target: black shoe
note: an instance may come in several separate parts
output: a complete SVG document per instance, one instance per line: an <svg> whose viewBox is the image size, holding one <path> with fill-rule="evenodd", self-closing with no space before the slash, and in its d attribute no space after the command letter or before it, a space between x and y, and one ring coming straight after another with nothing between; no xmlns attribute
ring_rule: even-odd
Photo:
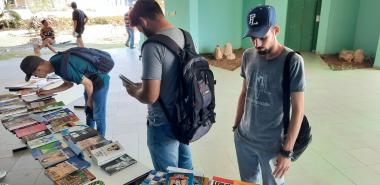
<svg viewBox="0 0 380 185"><path fill-rule="evenodd" d="M127 47L130 47L128 43L125 43L126 48Z"/></svg>

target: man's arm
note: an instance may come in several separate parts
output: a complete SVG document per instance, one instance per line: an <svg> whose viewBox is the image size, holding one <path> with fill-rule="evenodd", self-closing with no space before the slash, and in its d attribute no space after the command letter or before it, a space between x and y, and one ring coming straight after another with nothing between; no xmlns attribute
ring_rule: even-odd
<svg viewBox="0 0 380 185"><path fill-rule="evenodd" d="M291 118L289 124L288 133L284 144L283 149L287 151L293 150L294 145L299 132L304 114L304 92L293 92L292 94L291 92L292 113Z"/></svg>
<svg viewBox="0 0 380 185"><path fill-rule="evenodd" d="M64 91L72 87L73 85L73 83L66 81L64 81L64 83L57 87L52 89L46 90L42 90L37 92L38 95L44 95L51 94Z"/></svg>
<svg viewBox="0 0 380 185"><path fill-rule="evenodd" d="M91 80L84 76L82 78L82 82L81 82L83 85L87 95L87 100L86 105L91 108L92 108L93 102L92 98L93 92L93 84Z"/></svg>
<svg viewBox="0 0 380 185"><path fill-rule="evenodd" d="M77 20L73 20L73 26L74 32L75 32L77 25Z"/></svg>
<svg viewBox="0 0 380 185"><path fill-rule="evenodd" d="M128 93L142 103L147 104L151 104L155 103L158 99L160 94L160 90L161 80L143 80L141 86L127 86L126 88Z"/></svg>
<svg viewBox="0 0 380 185"><path fill-rule="evenodd" d="M236 113L235 122L233 127L233 131L237 128L240 123L242 117L244 112L245 101L247 89L246 83L246 79L244 79L242 86L241 92L238 100L238 104Z"/></svg>
<svg viewBox="0 0 380 185"><path fill-rule="evenodd" d="M292 113L291 118L289 124L288 133L286 137L286 139L283 145L283 149L287 151L289 151L293 150L294 145L299 132L304 114L304 92L293 92L292 94L291 92ZM291 160L282 156L283 155L279 155L277 158L277 164L276 168L272 174L276 177L282 177L289 168L291 163Z"/></svg>
<svg viewBox="0 0 380 185"><path fill-rule="evenodd" d="M88 20L89 20L86 14L84 14L84 24L87 24Z"/></svg>

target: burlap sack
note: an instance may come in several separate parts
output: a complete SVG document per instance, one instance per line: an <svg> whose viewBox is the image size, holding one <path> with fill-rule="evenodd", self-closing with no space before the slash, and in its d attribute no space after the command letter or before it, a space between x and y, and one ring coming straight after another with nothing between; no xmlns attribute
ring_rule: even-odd
<svg viewBox="0 0 380 185"><path fill-rule="evenodd" d="M356 49L354 53L354 57L353 59L354 63L363 63L365 58L365 55L363 50L361 49L357 49L357 51Z"/></svg>
<svg viewBox="0 0 380 185"><path fill-rule="evenodd" d="M352 62L354 57L354 52L350 50L342 50L339 54L339 60L347 62Z"/></svg>

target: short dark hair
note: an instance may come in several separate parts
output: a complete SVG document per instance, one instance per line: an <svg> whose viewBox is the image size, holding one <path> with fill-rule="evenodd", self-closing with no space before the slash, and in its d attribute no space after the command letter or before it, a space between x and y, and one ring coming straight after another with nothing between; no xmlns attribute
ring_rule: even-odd
<svg viewBox="0 0 380 185"><path fill-rule="evenodd" d="M72 8L75 9L77 8L77 6L76 2L72 2L71 5Z"/></svg>
<svg viewBox="0 0 380 185"><path fill-rule="evenodd" d="M140 23L139 18L143 17L146 18L153 20L160 16L164 16L163 12L159 4L154 0L136 0L138 1L134 4L133 8L129 14L131 25L134 26L138 25Z"/></svg>
<svg viewBox="0 0 380 185"><path fill-rule="evenodd" d="M45 19L44 18L41 22L41 24L43 24L48 20Z"/></svg>

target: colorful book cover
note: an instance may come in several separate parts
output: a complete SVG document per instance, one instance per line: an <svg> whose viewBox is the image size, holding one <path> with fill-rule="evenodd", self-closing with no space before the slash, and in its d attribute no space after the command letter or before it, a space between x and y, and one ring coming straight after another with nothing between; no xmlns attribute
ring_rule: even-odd
<svg viewBox="0 0 380 185"><path fill-rule="evenodd" d="M233 185L259 185L255 183L253 183L240 181L236 180L233 180Z"/></svg>
<svg viewBox="0 0 380 185"><path fill-rule="evenodd" d="M45 106L56 102L55 98L52 98L50 99L39 101L32 102L27 105L27 108L31 110L36 109L38 109Z"/></svg>
<svg viewBox="0 0 380 185"><path fill-rule="evenodd" d="M48 130L45 130L29 135L22 137L22 139L25 143L32 140L45 136L52 134L50 130L46 129Z"/></svg>
<svg viewBox="0 0 380 185"><path fill-rule="evenodd" d="M27 126L33 124L37 123L37 121L31 118L29 114L26 114L15 117L7 117L7 119L3 119L2 122L5 128L6 128L11 131Z"/></svg>
<svg viewBox="0 0 380 185"><path fill-rule="evenodd" d="M19 138L32 134L42 131L47 129L46 125L42 123L37 123L37 124L22 128L18 129L15 130L15 133L18 138Z"/></svg>
<svg viewBox="0 0 380 185"><path fill-rule="evenodd" d="M0 114L0 116L1 118L9 116L18 114L27 112L27 108L25 107L21 107L14 109L5 111Z"/></svg>
<svg viewBox="0 0 380 185"><path fill-rule="evenodd" d="M38 159L41 165L45 168L46 168L61 162L67 160L68 158L63 150L58 150L53 152L45 154L44 154L40 157Z"/></svg>
<svg viewBox="0 0 380 185"><path fill-rule="evenodd" d="M53 142L58 141L56 137L55 138L55 134L51 134L51 135L44 136L36 139L34 140L28 141L27 144L29 147L31 149L39 147Z"/></svg>
<svg viewBox="0 0 380 185"><path fill-rule="evenodd" d="M234 181L229 179L222 178L217 176L213 176L211 183L211 185L233 185Z"/></svg>
<svg viewBox="0 0 380 185"><path fill-rule="evenodd" d="M46 175L51 179L54 181L57 181L74 172L79 169L77 169L77 168L68 162L66 161L65 161L56 165L45 170Z"/></svg>
<svg viewBox="0 0 380 185"><path fill-rule="evenodd" d="M166 179L166 174L167 173L163 172L152 170L147 177L140 185L165 185Z"/></svg>
<svg viewBox="0 0 380 185"><path fill-rule="evenodd" d="M8 112L13 110L21 108L25 108L27 106L22 102L19 104L13 104L4 106L0 106L0 114L5 113L3 112Z"/></svg>
<svg viewBox="0 0 380 185"><path fill-rule="evenodd" d="M70 140L74 142L75 143L79 142L77 141L82 141L82 140L90 138L98 135L98 132L94 128L88 127L81 130L75 131L68 134Z"/></svg>
<svg viewBox="0 0 380 185"><path fill-rule="evenodd" d="M115 142L93 150L90 150L90 153L93 161L99 166L101 166L121 156L126 153L125 149L117 142Z"/></svg>
<svg viewBox="0 0 380 185"><path fill-rule="evenodd" d="M8 101L2 102L0 102L0 107L10 106L11 105L22 104L26 105L25 104L20 98L14 98L16 99L12 99Z"/></svg>
<svg viewBox="0 0 380 185"><path fill-rule="evenodd" d="M85 169L90 167L91 165L90 163L85 160L82 159L77 156L74 156L70 158L66 161L68 162L74 166L78 169Z"/></svg>
<svg viewBox="0 0 380 185"><path fill-rule="evenodd" d="M72 127L76 125L76 123L72 122L65 122L61 123L57 123L48 125L49 129L53 132L56 133L62 131L64 129Z"/></svg>
<svg viewBox="0 0 380 185"><path fill-rule="evenodd" d="M71 115L75 115L70 109L66 108L64 109L60 109L56 111L50 112L46 114L45 113L42 117L46 119L46 120L50 122L50 121L61 118Z"/></svg>
<svg viewBox="0 0 380 185"><path fill-rule="evenodd" d="M110 175L111 175L124 169L138 162L133 158L126 154L123 155L101 166L101 168L105 171Z"/></svg>
<svg viewBox="0 0 380 185"><path fill-rule="evenodd" d="M194 176L194 185L209 185L209 179L208 177L198 176Z"/></svg>
<svg viewBox="0 0 380 185"><path fill-rule="evenodd" d="M83 170L79 170L73 173L68 175L61 179L55 182L56 185L75 185L84 184L93 180L97 178L91 173L91 172L86 169L81 169Z"/></svg>
<svg viewBox="0 0 380 185"><path fill-rule="evenodd" d="M63 108L65 105L61 100L60 102L56 102L51 104L48 104L36 110L43 112L45 112L59 109Z"/></svg>
<svg viewBox="0 0 380 185"><path fill-rule="evenodd" d="M50 124L55 127L55 126L60 125L67 123L73 123L79 121L79 118L74 114L70 114L70 115L56 119L50 121Z"/></svg>
<svg viewBox="0 0 380 185"><path fill-rule="evenodd" d="M193 181L194 177L193 174L189 173L167 173L166 176L166 185L193 185Z"/></svg>
<svg viewBox="0 0 380 185"><path fill-rule="evenodd" d="M80 141L79 140L76 144L78 148L82 151L88 148L93 145L103 142L105 139L101 136L97 136L93 137Z"/></svg>
<svg viewBox="0 0 380 185"><path fill-rule="evenodd" d="M31 150L32 156L36 159L37 159L44 154L53 152L63 148L62 143L58 141L54 142L44 145L40 147L35 148Z"/></svg>

